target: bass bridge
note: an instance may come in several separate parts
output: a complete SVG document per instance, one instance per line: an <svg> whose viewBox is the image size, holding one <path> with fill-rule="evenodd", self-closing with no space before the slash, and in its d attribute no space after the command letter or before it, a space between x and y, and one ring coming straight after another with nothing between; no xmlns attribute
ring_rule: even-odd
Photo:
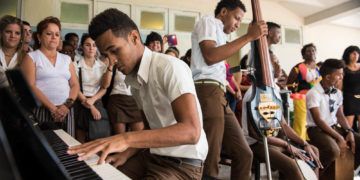
<svg viewBox="0 0 360 180"><path fill-rule="evenodd" d="M260 93L260 100L258 106L255 108L257 109L260 116L259 119L258 126L261 131L266 135L264 136L276 136L281 127L280 124L281 116L280 119L277 117L280 111L281 114L281 106L273 100L272 95L269 93Z"/></svg>

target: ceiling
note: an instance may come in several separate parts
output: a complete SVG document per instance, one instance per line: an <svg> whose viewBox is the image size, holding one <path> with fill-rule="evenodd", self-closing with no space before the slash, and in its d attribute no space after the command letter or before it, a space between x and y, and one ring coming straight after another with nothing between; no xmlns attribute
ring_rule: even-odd
<svg viewBox="0 0 360 180"><path fill-rule="evenodd" d="M360 29L360 0L267 0L270 1L276 2L293 12L299 16L304 18L305 25L310 25L320 23L330 23L342 26L348 26L346 27L356 28Z"/></svg>

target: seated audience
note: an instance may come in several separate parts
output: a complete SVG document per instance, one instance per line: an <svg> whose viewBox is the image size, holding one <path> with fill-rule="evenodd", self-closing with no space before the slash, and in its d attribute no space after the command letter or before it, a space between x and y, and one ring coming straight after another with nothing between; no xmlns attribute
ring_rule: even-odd
<svg viewBox="0 0 360 180"><path fill-rule="evenodd" d="M101 88L102 78L107 68L105 64L96 58L96 54L97 48L93 39L87 34L83 34L81 40L80 45L83 51L82 57L77 64L77 69L80 87L80 91L78 95L79 104L78 102L75 107L76 131L76 137L81 143L92 140L99 138L110 136L110 125L107 112L102 103L101 98L106 93L106 89Z"/></svg>
<svg viewBox="0 0 360 180"><path fill-rule="evenodd" d="M307 115L307 132L309 136L310 142L318 148L320 153L320 160L324 167L323 171L320 172L320 180L323 172L326 171L333 162L342 154L349 149L355 154L355 167L358 167L360 160L360 136L352 130L345 117L343 111L343 93L334 86L343 79L343 71L344 65L343 61L332 59L327 59L320 68L320 73L323 79L311 89L310 89L306 95Z"/></svg>
<svg viewBox="0 0 360 180"><path fill-rule="evenodd" d="M22 21L23 25L24 36L23 41L23 50L27 53L33 51L32 46L31 48L30 44L32 40L32 32L31 27L29 23L30 22L24 21Z"/></svg>
<svg viewBox="0 0 360 180"><path fill-rule="evenodd" d="M23 53L22 49L22 45L21 41L24 35L24 32L22 28L22 21L19 19L15 17L8 15L4 16L0 19L0 42L0 69L3 70L11 69L16 67L20 65L21 63Z"/></svg>
<svg viewBox="0 0 360 180"><path fill-rule="evenodd" d="M75 50L73 46L73 44L72 46L69 42L65 41L62 41L62 46L61 51L58 52L68 55L69 56L70 56L72 63L73 61L76 65L78 63L74 61L75 55Z"/></svg>
<svg viewBox="0 0 360 180"><path fill-rule="evenodd" d="M22 45L21 41L24 35L24 32L22 28L22 23L20 19L9 15L4 15L0 20L0 86L7 86L8 84L7 77L6 79L5 72L6 70L15 68L20 65L25 52L22 49Z"/></svg>
<svg viewBox="0 0 360 180"><path fill-rule="evenodd" d="M190 68L191 54L191 49L188 49L184 56L183 56L179 59L183 60Z"/></svg>
<svg viewBox="0 0 360 180"><path fill-rule="evenodd" d="M165 51L165 55L166 54L173 56L177 58L179 58L179 50L174 46L170 47Z"/></svg>
<svg viewBox="0 0 360 180"><path fill-rule="evenodd" d="M75 33L73 32L69 32L71 33L67 33L64 38L65 40L63 41L66 41L72 45L74 49L75 55L73 56L75 57L71 59L76 62L80 60L81 58L81 53L80 55L81 48L78 47L79 40L79 36Z"/></svg>
<svg viewBox="0 0 360 180"><path fill-rule="evenodd" d="M151 50L155 52L159 52L161 53L163 52L163 48L164 44L163 39L160 34L159 34L155 32L151 32L146 38L145 45L147 47Z"/></svg>

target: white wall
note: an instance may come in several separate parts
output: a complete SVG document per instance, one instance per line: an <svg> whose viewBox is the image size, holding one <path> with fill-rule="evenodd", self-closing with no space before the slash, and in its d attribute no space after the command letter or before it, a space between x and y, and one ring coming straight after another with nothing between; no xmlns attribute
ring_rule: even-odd
<svg viewBox="0 0 360 180"><path fill-rule="evenodd" d="M262 16L265 21L271 21L279 24L283 27L287 27L297 29L301 29L302 25L304 24L304 20L282 6L275 2L269 1L260 1ZM272 48L272 49L279 59L282 67L285 71L289 72L292 67L297 62L301 60L301 55L300 50L303 45L290 44L286 44L282 42L281 44L275 45ZM247 11L244 18L244 22L252 22L252 15L251 4L250 0L245 0L244 3L247 9ZM250 48L250 43L241 50L241 57L248 53ZM234 32L231 36L231 39L237 38ZM232 65L236 64L232 58Z"/></svg>
<svg viewBox="0 0 360 180"><path fill-rule="evenodd" d="M316 45L318 54L317 55L317 61L323 61L329 58L335 58L340 59L346 47L353 45L360 47L360 29L348 28L334 25L330 24L323 25L319 25L312 27L312 26L304 28L304 44L313 42Z"/></svg>
<svg viewBox="0 0 360 180"><path fill-rule="evenodd" d="M32 25L34 26L43 19L48 16L55 16L57 11L57 7L59 0L35 0L37 1L31 0L23 0L22 18L21 16L21 18L27 21Z"/></svg>

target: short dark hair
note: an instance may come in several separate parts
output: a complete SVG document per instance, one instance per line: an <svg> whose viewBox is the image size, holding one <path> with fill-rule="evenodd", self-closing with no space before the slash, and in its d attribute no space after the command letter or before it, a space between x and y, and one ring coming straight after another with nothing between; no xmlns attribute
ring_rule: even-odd
<svg viewBox="0 0 360 180"><path fill-rule="evenodd" d="M148 46L149 46L150 43L156 41L160 41L161 45L163 45L163 42L162 37L159 33L155 32L152 31L149 35L148 34L145 41L145 45Z"/></svg>
<svg viewBox="0 0 360 180"><path fill-rule="evenodd" d="M37 29L35 37L33 34L33 38L35 39L35 47L41 48L39 47L41 46L38 37L37 39L37 35L41 35L46 28L47 28L50 23L57 25L60 31L61 31L61 25L60 20L56 17L51 16L47 17L41 21L37 24Z"/></svg>
<svg viewBox="0 0 360 180"><path fill-rule="evenodd" d="M37 28L37 32L40 36L44 30L49 26L47 25L51 23L57 25L60 31L61 31L61 25L60 20L56 17L51 16L47 17L38 23Z"/></svg>
<svg viewBox="0 0 360 180"><path fill-rule="evenodd" d="M180 52L179 52L178 48L174 47L176 46L170 46L172 47L167 47L169 48L165 51L165 55L166 54L170 52L176 53L175 54L178 59L179 57Z"/></svg>
<svg viewBox="0 0 360 180"><path fill-rule="evenodd" d="M183 62L184 61L190 68L191 58L191 49L188 49L185 54L185 55L180 58Z"/></svg>
<svg viewBox="0 0 360 180"><path fill-rule="evenodd" d="M215 16L217 16L220 12L222 8L225 8L229 10L233 10L237 8L239 8L245 12L246 12L246 9L244 4L239 0L222 0L217 4L214 14L215 12Z"/></svg>
<svg viewBox="0 0 360 180"><path fill-rule="evenodd" d="M334 72L339 69L341 69L345 67L345 65L343 61L336 59L327 59L321 66L320 70L320 74L322 77L326 77L325 76Z"/></svg>
<svg viewBox="0 0 360 180"><path fill-rule="evenodd" d="M31 26L29 22L23 20L22 23L24 25Z"/></svg>
<svg viewBox="0 0 360 180"><path fill-rule="evenodd" d="M278 24L273 22L267 22L268 29L269 31L273 28L280 28L282 27Z"/></svg>
<svg viewBox="0 0 360 180"><path fill-rule="evenodd" d="M136 30L140 35L138 28L128 15L114 8L111 8L106 10L94 17L89 25L88 30L90 37L94 40L96 40L99 36L105 32L110 29L115 36L120 37L124 37L128 35L132 30Z"/></svg>
<svg viewBox="0 0 360 180"><path fill-rule="evenodd" d="M69 32L71 33L67 33L64 38L65 38L65 41L70 41L71 37L75 37L79 38L78 34L77 34L73 32Z"/></svg>
<svg viewBox="0 0 360 180"><path fill-rule="evenodd" d="M302 57L304 58L305 53L306 49L310 47L314 47L316 51L316 47L313 43L309 43L309 44L304 45L301 50Z"/></svg>
<svg viewBox="0 0 360 180"><path fill-rule="evenodd" d="M89 38L91 38L89 34L88 33L84 33L81 38L80 45L83 46L85 41Z"/></svg>
<svg viewBox="0 0 360 180"><path fill-rule="evenodd" d="M347 64L351 63L350 62L350 54L354 52L355 51L359 53L360 55L360 50L358 46L350 46L348 47L344 50L344 52L342 58L345 62Z"/></svg>
<svg viewBox="0 0 360 180"><path fill-rule="evenodd" d="M74 46L68 41L65 40L61 43L63 43L62 46L65 47L65 46L72 47L74 50Z"/></svg>

